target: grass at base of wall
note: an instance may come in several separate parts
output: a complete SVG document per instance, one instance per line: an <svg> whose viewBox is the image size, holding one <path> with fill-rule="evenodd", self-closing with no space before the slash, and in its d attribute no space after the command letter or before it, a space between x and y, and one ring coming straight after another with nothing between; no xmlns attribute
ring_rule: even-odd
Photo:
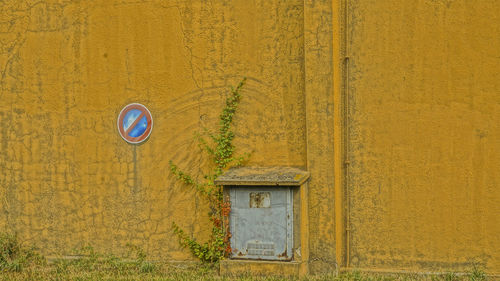
<svg viewBox="0 0 500 281"><path fill-rule="evenodd" d="M176 281L192 280L207 281L213 280L224 281L279 281L283 280L312 281L392 281L490 281L495 279L488 279L482 271L473 271L466 275L459 276L453 273L446 273L438 275L415 275L401 274L387 275L353 272L336 275L320 275L301 278L289 278L272 276L266 277L259 277L247 275L230 277L224 276L219 276L216 269L202 265L196 266L177 266L169 264L156 264L134 260L122 260L114 258L95 259L83 258L78 260L62 260L54 263L41 266L31 266L19 272L12 272L8 271L0 272L0 281L37 280L45 281L54 280L76 280L80 281L87 280L97 281L106 280L138 280L165 281L169 280Z"/></svg>
<svg viewBox="0 0 500 281"><path fill-rule="evenodd" d="M224 276L219 276L216 264L183 264L175 265L168 263L160 263L148 261L144 252L139 248L128 244L129 252L123 257L117 257L113 255L97 253L92 247L85 247L75 252L74 259L57 259L52 262L47 262L45 258L32 249L24 246L18 242L16 235L0 234L0 281L37 280L43 281L62 280L94 281L109 280L141 280L162 281L173 280L178 281L191 280L208 281L212 280L225 281L274 281L289 280L312 281L426 281L491 281L499 279L488 278L480 268L474 266L469 273L460 276L453 273L445 273L437 275L379 274L353 272L343 273L339 275L320 275L301 278L286 278L273 276L265 277L258 277L247 275L230 277Z"/></svg>

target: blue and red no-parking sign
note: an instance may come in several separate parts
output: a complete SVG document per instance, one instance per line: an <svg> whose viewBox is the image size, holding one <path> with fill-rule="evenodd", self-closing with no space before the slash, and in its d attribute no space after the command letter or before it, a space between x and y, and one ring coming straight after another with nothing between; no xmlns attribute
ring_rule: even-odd
<svg viewBox="0 0 500 281"><path fill-rule="evenodd" d="M150 112L143 104L134 103L126 106L122 109L118 117L117 125L119 133L123 139L129 143L133 144L137 144L141 143L147 139L151 133L153 126L153 121L152 116Z"/></svg>

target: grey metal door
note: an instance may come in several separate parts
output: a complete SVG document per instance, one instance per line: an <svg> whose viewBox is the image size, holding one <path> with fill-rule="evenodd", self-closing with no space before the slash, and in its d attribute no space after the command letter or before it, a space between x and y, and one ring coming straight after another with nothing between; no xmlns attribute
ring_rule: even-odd
<svg viewBox="0 0 500 281"><path fill-rule="evenodd" d="M290 187L239 187L230 187L231 212L230 217L231 242L232 252L232 258L245 259L280 260L291 260L292 256L293 226L292 217L292 193Z"/></svg>

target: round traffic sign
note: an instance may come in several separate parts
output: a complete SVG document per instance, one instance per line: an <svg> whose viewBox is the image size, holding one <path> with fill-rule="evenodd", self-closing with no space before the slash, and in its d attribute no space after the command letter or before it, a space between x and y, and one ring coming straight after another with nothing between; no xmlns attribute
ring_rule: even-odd
<svg viewBox="0 0 500 281"><path fill-rule="evenodd" d="M136 103L132 103L124 107L119 114L117 124L118 130L122 138L129 143L133 144L137 144L141 143L147 139L151 133L153 126L153 121L152 116L150 112L144 105Z"/></svg>

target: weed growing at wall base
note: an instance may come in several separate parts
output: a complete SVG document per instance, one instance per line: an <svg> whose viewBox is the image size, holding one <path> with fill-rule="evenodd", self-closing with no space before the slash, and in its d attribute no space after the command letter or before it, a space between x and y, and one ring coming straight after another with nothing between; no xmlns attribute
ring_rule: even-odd
<svg viewBox="0 0 500 281"><path fill-rule="evenodd" d="M0 233L0 273L9 271L14 272L18 272L22 271L25 267L33 265L42 265L45 263L45 259L40 255L35 252L32 248L23 247L19 242L15 234L5 233Z"/></svg>
<svg viewBox="0 0 500 281"><path fill-rule="evenodd" d="M197 183L192 176L185 172L180 170L177 165L170 161L170 170L178 179L184 183L194 187L196 191L207 198L211 209L209 215L212 226L211 236L207 242L201 243L189 235L174 222L173 225L174 232L179 236L181 245L190 249L191 252L203 262L216 262L228 256L231 252L228 216L230 211L230 205L228 200L224 200L222 186L215 185L214 180L222 174L224 170L230 166L240 166L249 156L248 154L237 157L233 156L235 148L233 144L234 134L231 128L232 121L238 107L241 97L240 91L245 84L246 78L244 78L236 88L231 88L230 94L227 98L222 112L219 117L219 128L217 133L211 133L206 129L210 141L205 140L202 136L198 135L199 144L209 156L213 164L213 168L210 173L203 176L205 183Z"/></svg>
<svg viewBox="0 0 500 281"><path fill-rule="evenodd" d="M149 274L157 272L159 267L156 264L146 260L146 255L140 248L130 244L127 245L129 250L127 255L124 257L119 257L109 254L102 254L97 252L90 246L84 247L76 253L77 258L71 259L58 259L53 262L52 267L58 275L71 275L76 273L80 274L82 273L91 274L99 272L108 274L119 275L126 275Z"/></svg>
<svg viewBox="0 0 500 281"><path fill-rule="evenodd" d="M329 274L310 276L301 278L270 276L265 277L246 274L239 276L228 277L224 276L219 276L214 269L201 268L193 265L189 266L162 264L155 264L155 269L150 272L144 272L133 266L117 265L111 264L121 262L127 265L127 262L119 259L111 261L110 259L104 260L98 259L94 261L88 261L82 262L87 265L78 265L78 261L71 262L63 270L58 263L51 264L31 270L24 270L20 272L6 272L0 275L0 281L6 281L37 280L42 281L67 280L84 281L82 280L97 281L106 280L110 281L127 280L184 281L192 280L197 281L306 281L473 281L471 275L455 275L454 279L447 279L446 275L404 275L402 274L390 275L355 273L343 273L339 275ZM480 279L483 281L489 281L498 280L492 278L488 279ZM93 264L92 271L89 266Z"/></svg>
<svg viewBox="0 0 500 281"><path fill-rule="evenodd" d="M343 273L339 275L331 274L308 276L302 278L273 276L259 277L246 274L231 277L219 276L217 270L210 266L204 266L199 263L189 264L173 264L148 261L144 252L139 248L128 244L129 252L125 257L119 257L109 254L102 254L97 252L90 246L83 248L76 252L74 258L65 258L57 259L50 263L46 262L44 258L33 250L21 245L15 235L0 233L0 242L2 270L0 270L0 281L38 280L43 281L63 280L94 281L107 280L111 281L118 280L142 280L175 281L183 280L210 281L282 281L290 280L301 281L483 281L498 280L493 278L488 278L484 271L475 265L467 274L458 274L450 273L437 275L379 274L352 272ZM5 266L5 264L21 264L22 266Z"/></svg>

